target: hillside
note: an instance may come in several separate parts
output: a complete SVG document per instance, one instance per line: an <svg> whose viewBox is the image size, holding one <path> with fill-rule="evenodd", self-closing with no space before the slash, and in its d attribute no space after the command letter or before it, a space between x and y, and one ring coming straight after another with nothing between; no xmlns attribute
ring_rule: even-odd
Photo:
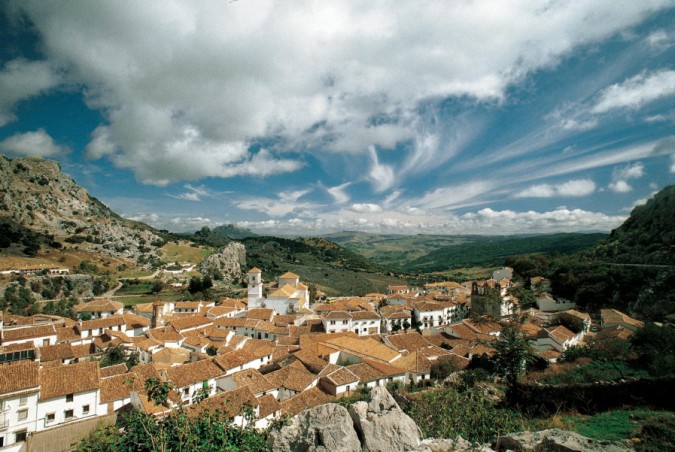
<svg viewBox="0 0 675 452"><path fill-rule="evenodd" d="M382 274L379 268L366 258L343 247L322 238L303 238L291 239L275 237L252 237L242 240L247 249L247 265L260 268L266 280L270 280L287 271L291 271L301 276L302 280L317 285L319 289L330 295L363 295L368 293L385 291L387 285L406 283L402 279Z"/></svg>
<svg viewBox="0 0 675 452"><path fill-rule="evenodd" d="M566 253L594 246L601 239L605 238L606 234L583 234L579 233L546 235L530 237L496 236L478 236L466 235L458 236L424 235L407 236L397 235L383 235L355 232L343 232L325 236L325 238L371 259L374 263L406 273L424 273L437 272L464 267L481 266L498 266L503 264L505 258L512 255L535 253Z"/></svg>
<svg viewBox="0 0 675 452"><path fill-rule="evenodd" d="M618 228L612 231L609 237L596 251L596 256L619 263L646 264L675 264L675 184L663 189L645 204L634 208L629 218Z"/></svg>
<svg viewBox="0 0 675 452"><path fill-rule="evenodd" d="M38 158L9 159L0 155L0 246L6 254L16 256L36 256L40 249L74 250L83 253L91 253L114 258L145 262L157 259L156 249L165 243L159 234L147 225L124 219L109 209L69 177L63 174L57 162Z"/></svg>
<svg viewBox="0 0 675 452"><path fill-rule="evenodd" d="M245 238L254 237L260 236L248 229L240 227L234 224L226 224L214 228L213 232L225 235L232 239L236 240L240 240Z"/></svg>
<svg viewBox="0 0 675 452"><path fill-rule="evenodd" d="M580 306L591 310L609 307L619 309L639 318L661 321L675 319L675 266L673 262L673 239L675 231L674 215L675 209L674 185L662 190L644 205L635 208L627 220L594 248L562 256L539 254L509 257L506 262L522 277L544 276L550 279L554 295L575 301Z"/></svg>

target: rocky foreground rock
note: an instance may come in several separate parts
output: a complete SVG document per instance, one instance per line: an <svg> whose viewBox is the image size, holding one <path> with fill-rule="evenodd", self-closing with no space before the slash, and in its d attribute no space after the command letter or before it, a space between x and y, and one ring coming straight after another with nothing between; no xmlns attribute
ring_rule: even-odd
<svg viewBox="0 0 675 452"><path fill-rule="evenodd" d="M469 451L480 451L487 452L495 450L488 445L473 444L460 437L453 439L422 439L422 432L412 419L404 413L386 389L379 387L372 389L370 402L357 402L348 409L336 404L325 404L306 410L292 418L289 425L271 433L268 442L268 449L275 451L318 452L322 451L343 452L376 452L412 451L416 452ZM496 450L505 451L542 452L546 451L575 452L597 451L620 452L633 450L629 442L596 441L571 432L554 429L537 432L521 432L503 436L497 440Z"/></svg>
<svg viewBox="0 0 675 452"><path fill-rule="evenodd" d="M200 263L198 269L201 274L210 274L215 271L220 273L223 277L224 281L230 282L238 280L242 275L242 267L246 265L246 249L244 245L238 242L231 242L216 253L208 256Z"/></svg>

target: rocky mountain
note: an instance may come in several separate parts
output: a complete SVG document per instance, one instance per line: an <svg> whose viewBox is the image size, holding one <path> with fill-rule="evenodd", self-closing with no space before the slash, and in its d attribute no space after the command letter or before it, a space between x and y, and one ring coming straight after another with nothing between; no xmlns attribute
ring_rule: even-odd
<svg viewBox="0 0 675 452"><path fill-rule="evenodd" d="M57 162L36 157L11 159L0 155L0 228L3 232L4 239L0 240L0 248L11 248L29 255L41 244L57 248L68 247L99 253L111 257L148 260L157 258L156 249L164 243L161 237L149 226L124 219L110 210L69 177L63 174Z"/></svg>
<svg viewBox="0 0 675 452"><path fill-rule="evenodd" d="M227 236L234 240L238 240L251 237L258 237L259 235L255 233L248 229L240 227L234 224L226 224L214 228L213 231Z"/></svg>
<svg viewBox="0 0 675 452"><path fill-rule="evenodd" d="M217 272L225 281L231 282L240 279L245 268L246 264L246 248L241 243L235 242L231 242L216 253L208 256L199 264L198 269L201 274L206 275L210 275Z"/></svg>

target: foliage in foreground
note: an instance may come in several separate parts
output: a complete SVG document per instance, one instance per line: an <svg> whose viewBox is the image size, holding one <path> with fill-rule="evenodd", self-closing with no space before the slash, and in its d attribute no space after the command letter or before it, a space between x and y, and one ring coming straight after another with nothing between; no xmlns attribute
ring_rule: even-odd
<svg viewBox="0 0 675 452"><path fill-rule="evenodd" d="M523 418L517 413L511 410L497 407L493 401L488 398L483 389L474 387L461 392L452 389L430 392L415 396L412 401L408 398L400 401L401 407L421 428L425 437L431 437L454 438L459 435L472 442L486 443L492 441L501 434L523 430Z"/></svg>
<svg viewBox="0 0 675 452"><path fill-rule="evenodd" d="M645 409L627 410L611 411L598 414L587 419L583 419L579 417L571 417L564 419L572 424L572 428L582 435L599 440L610 440L614 441L631 438L636 438L640 439L635 445L636 450L654 451L671 450L675 449L675 413L664 411L657 411Z"/></svg>
<svg viewBox="0 0 675 452"><path fill-rule="evenodd" d="M135 410L119 414L117 425L100 426L83 439L73 449L79 452L107 452L111 450L128 452L182 450L219 451L234 451L249 452L266 450L266 435L251 427L240 428L232 426L222 411L205 411L197 415L179 409L160 419ZM124 430L121 435L119 429Z"/></svg>

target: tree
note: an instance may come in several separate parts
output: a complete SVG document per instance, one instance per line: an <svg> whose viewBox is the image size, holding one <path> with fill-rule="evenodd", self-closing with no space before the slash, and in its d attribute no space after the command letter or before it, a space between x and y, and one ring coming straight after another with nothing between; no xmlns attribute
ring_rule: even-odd
<svg viewBox="0 0 675 452"><path fill-rule="evenodd" d="M154 294L158 294L162 291L164 287L164 283L160 280L156 280L151 287L151 292L154 296Z"/></svg>
<svg viewBox="0 0 675 452"><path fill-rule="evenodd" d="M213 345L210 345L206 348L206 352L208 356L216 356L218 348L217 347Z"/></svg>
<svg viewBox="0 0 675 452"><path fill-rule="evenodd" d="M511 326L503 329L498 340L491 344L497 351L493 358L496 372L503 378L508 387L514 387L519 378L526 368L526 364L534 359L536 355L526 339L522 335L519 330Z"/></svg>
<svg viewBox="0 0 675 452"><path fill-rule="evenodd" d="M404 331L406 331L411 328L411 323L407 320L409 319L404 319L401 326L403 327Z"/></svg>
<svg viewBox="0 0 675 452"><path fill-rule="evenodd" d="M144 388L149 398L155 405L159 405L168 406L169 394L172 388L170 383L166 382L162 382L154 377L150 377L152 378L147 379L144 385Z"/></svg>
<svg viewBox="0 0 675 452"><path fill-rule="evenodd" d="M401 320L399 319L392 322L392 332L397 332L402 329Z"/></svg>
<svg viewBox="0 0 675 452"><path fill-rule="evenodd" d="M650 322L641 329L636 332L631 338L631 342L635 350L639 355L639 361L652 375L659 376L675 375L675 356L672 354L675 349L675 330L671 327L667 325L660 327Z"/></svg>

